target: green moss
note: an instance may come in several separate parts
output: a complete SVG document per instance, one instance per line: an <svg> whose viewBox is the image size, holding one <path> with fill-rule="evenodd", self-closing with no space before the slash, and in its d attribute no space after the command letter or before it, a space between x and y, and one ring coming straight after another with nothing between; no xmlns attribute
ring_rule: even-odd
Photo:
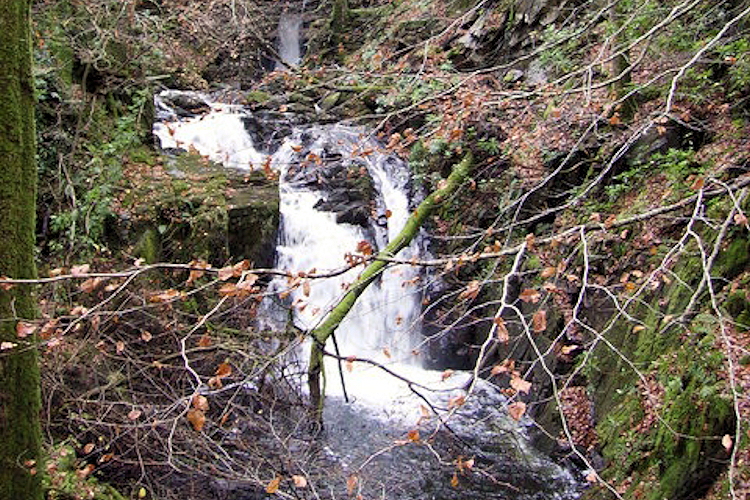
<svg viewBox="0 0 750 500"><path fill-rule="evenodd" d="M136 257L144 259L146 263L150 264L159 262L162 251L161 239L157 229L150 227L145 229L139 238L133 250L133 253Z"/></svg>
<svg viewBox="0 0 750 500"><path fill-rule="evenodd" d="M3 75L0 80L0 155L3 161L0 170L0 233L4 236L0 240L0 274L16 278L36 278L36 269L34 260L35 206L37 188L35 124L34 119L34 84L32 72L30 1L24 0L11 0L3 3L0 13L2 28L0 35L0 59L3 65ZM42 471L40 415L41 401L36 335L22 340L16 334L16 323L19 318L31 320L36 316L36 302L29 287L16 287L11 290L0 290L0 341L13 343L17 348L4 351L0 359L0 499L15 499L34 500L43 498L39 474L31 474L25 462L32 463Z"/></svg>
<svg viewBox="0 0 750 500"><path fill-rule="evenodd" d="M725 307L727 311L732 317L736 318L741 315L744 311L750 307L750 304L746 297L746 292L743 290L737 290L729 295L725 303Z"/></svg>
<svg viewBox="0 0 750 500"><path fill-rule="evenodd" d="M746 309L741 313L737 316L735 321L737 327L743 330L750 330L750 309Z"/></svg>
<svg viewBox="0 0 750 500"><path fill-rule="evenodd" d="M608 464L604 474L607 479L617 483L630 476L634 479L632 488L625 494L625 499L634 496L636 490L647 499L680 498L696 488L704 487L720 474L722 447L714 437L730 432L734 424L731 401L727 396L726 382L720 374L723 369L723 353L717 348L714 333L718 327L715 316L699 313L688 326L675 325L669 317L678 317L684 310L701 275L700 258L685 255L677 273L680 278L652 297L651 302L636 309L634 316L641 319L644 328L633 332L634 323L618 321L607 335L608 340L663 392L657 396L658 402L650 401L643 396L640 379L620 355L601 345L596 348L586 370L594 392L597 414L603 415L597 426L603 454ZM653 419L654 408L658 409L660 419ZM652 415L650 423L642 424L648 415Z"/></svg>
<svg viewBox="0 0 750 500"><path fill-rule="evenodd" d="M728 280L735 278L745 270L750 262L750 241L746 238L738 238L731 242L728 248L720 256L717 267L721 276Z"/></svg>
<svg viewBox="0 0 750 500"><path fill-rule="evenodd" d="M263 104L267 102L271 99L271 95L266 92L257 90L255 91L251 91L245 94L245 102L248 104Z"/></svg>
<svg viewBox="0 0 750 500"><path fill-rule="evenodd" d="M126 500L126 497L109 484L103 483L91 474L82 474L78 471L84 470L86 463L80 463L76 458L75 448L67 442L56 446L50 450L48 460L51 466L41 480L48 500L63 500L83 498L95 500Z"/></svg>

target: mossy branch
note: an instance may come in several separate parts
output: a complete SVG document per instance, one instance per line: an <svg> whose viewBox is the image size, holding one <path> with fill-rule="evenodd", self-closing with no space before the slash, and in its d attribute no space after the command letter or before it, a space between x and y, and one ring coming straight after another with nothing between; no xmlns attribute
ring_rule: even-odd
<svg viewBox="0 0 750 500"><path fill-rule="evenodd" d="M354 305L357 299L384 269L389 263L378 258L391 258L408 245L414 237L425 220L443 200L447 199L466 179L473 166L473 155L469 152L453 169L449 177L416 208L399 234L379 253L374 261L368 265L356 282L352 285L344 296L328 314L322 324L312 331L313 343L308 370L308 381L312 406L317 411L319 419L323 401L323 392L321 387L320 378L323 368L323 348L327 340L335 331Z"/></svg>

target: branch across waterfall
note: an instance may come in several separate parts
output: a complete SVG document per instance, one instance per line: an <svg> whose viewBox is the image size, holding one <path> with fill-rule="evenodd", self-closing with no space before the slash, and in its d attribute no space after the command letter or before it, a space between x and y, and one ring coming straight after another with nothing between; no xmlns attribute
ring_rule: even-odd
<svg viewBox="0 0 750 500"><path fill-rule="evenodd" d="M324 389L321 385L321 375L323 371L323 360L325 343L333 334L357 301L359 297L385 268L389 263L383 260L375 260L365 269L357 281L350 287L348 291L328 314L322 324L311 332L313 340L308 371L308 382L312 406L318 413L317 417L322 418L323 396ZM465 181L473 166L473 156L469 152L454 168L449 177L416 208L401 231L384 249L379 252L378 257L387 258L393 257L401 250L406 247L415 236L423 223L439 204L453 194L460 185Z"/></svg>

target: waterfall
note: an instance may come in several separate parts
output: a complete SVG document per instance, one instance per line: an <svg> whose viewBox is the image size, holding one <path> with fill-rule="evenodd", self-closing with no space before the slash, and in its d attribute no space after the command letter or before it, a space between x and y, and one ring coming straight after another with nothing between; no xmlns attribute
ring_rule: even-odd
<svg viewBox="0 0 750 500"><path fill-rule="evenodd" d="M451 415L450 426L470 455L479 457L498 479L461 490L452 489L441 465L423 446L393 446L430 414L425 403L445 413L457 396L464 396L471 373L457 371L446 377L444 372L423 369L420 364L421 304L418 267L393 265L365 291L336 332L341 356L374 360L412 384L361 361L346 362L342 373L351 403L344 405L336 360L326 358L325 452L341 471L365 462L376 488L399 487L389 498L465 500L494 499L574 499L579 488L572 474L532 448L525 431L530 421L515 422L507 416L507 401L497 386L478 379L475 392ZM245 127L251 114L241 107L212 102L207 95L169 91L155 98L158 118L152 130L163 148L192 149L228 167L247 170L262 168L271 156L270 166L279 173L281 223L275 266L295 276L341 268L366 240L376 252L399 232L410 215L408 164L383 150L363 129L337 125L306 125L293 130L275 152L259 151ZM309 288L300 284L290 290L289 279L276 279L269 284L269 295L276 298L265 303L264 313L272 323L274 311L283 327L291 306L295 324L304 332L314 328L345 292L346 284L353 282L364 267L359 266L333 278L309 279ZM374 196L371 213L355 224L342 222L334 209L335 188L330 178L371 177ZM402 259L420 258L422 243L419 237L398 255ZM203 111L198 114L187 112L175 103L184 100ZM497 490L497 481L511 483L520 490ZM308 353L303 347L300 358L304 364ZM423 490L425 482L433 489L429 495ZM435 416L428 423L435 430ZM421 396L413 394L416 386Z"/></svg>
<svg viewBox="0 0 750 500"><path fill-rule="evenodd" d="M314 126L292 135L274 156L274 164L281 172L280 198L281 202L281 233L277 247L278 267L293 273L335 269L346 265L346 254L356 254L361 242L367 241L375 251L383 247L400 232L409 217L408 166L396 157L378 151L381 147L373 140L363 139L363 129L335 126ZM337 330L338 344L343 357L367 358L383 364L402 367L408 370L418 369L420 358L418 347L421 340L421 297L418 284L419 270L409 265L389 269L364 292ZM366 228L354 225L337 223L333 213L315 207L330 194L310 187L305 175L295 177L294 167L303 163L310 156L340 158L340 168L372 177L376 194L375 213ZM311 281L309 291L297 288L290 294L290 302L295 309L295 320L301 330L312 330L345 293L347 284L352 283L364 267L360 266L338 277ZM393 393L389 384L397 381L378 376L381 391L372 391L372 366L351 362L346 376L348 393L361 400L383 401L392 399ZM328 359L327 364L328 395L341 395L343 390L335 373L338 368L336 361ZM421 242L419 236L396 256L407 260L418 256ZM287 285L283 280L277 280L274 285L280 293Z"/></svg>
<svg viewBox="0 0 750 500"><path fill-rule="evenodd" d="M284 69L298 65L301 59L301 54L300 31L302 23L302 14L285 11L281 14L278 26L278 31L277 48L281 60L276 63L276 69Z"/></svg>
<svg viewBox="0 0 750 500"><path fill-rule="evenodd" d="M168 90L155 97L156 121L153 126L153 133L159 140L161 149L193 149L210 160L235 169L256 169L264 160L265 156L256 150L252 140L245 129L244 121L249 115L241 106L220 103L214 101L204 94ZM209 110L209 113L194 114L188 110L180 108L179 104L189 105L200 110ZM188 116L182 120L180 115Z"/></svg>

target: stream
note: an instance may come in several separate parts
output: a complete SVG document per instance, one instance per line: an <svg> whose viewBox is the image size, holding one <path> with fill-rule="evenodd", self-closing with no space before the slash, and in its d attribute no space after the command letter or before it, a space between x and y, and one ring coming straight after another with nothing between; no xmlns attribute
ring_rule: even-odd
<svg viewBox="0 0 750 500"><path fill-rule="evenodd" d="M582 486L574 474L535 450L529 441L530 420L513 421L507 414L507 400L495 385L479 379L470 395L465 391L472 374L457 371L447 378L442 371L423 369L420 348L423 339L421 325L424 275L416 266L389 266L361 297L335 333L341 357L350 359L343 364L344 385L340 382L338 362L330 357L326 362L325 430L319 437L327 471L331 472L331 498L346 498L346 477L357 476L356 490L368 499L576 499ZM254 143L250 129L257 118L246 107L223 103L206 94L168 90L155 97L157 117L153 130L163 150L193 150L228 168L242 170L271 169L279 175L281 221L276 249L276 267L295 274L337 269L364 247L376 252L402 229L416 203L407 163L389 153L364 129L340 125L298 124L274 147ZM355 281L361 266L333 278L309 280L310 286L288 290L287 279L276 279L269 284L270 298L261 307L265 325L284 330L292 308L294 324L303 332L313 329L345 292L347 284ZM301 16L284 13L278 32L282 65L296 65L300 59L299 38ZM426 236L421 234L397 256L406 260L426 256ZM351 184L366 180L372 199L363 199L350 189L334 185L342 179ZM197 104L198 112L184 112L174 103L186 100ZM303 367L310 347L302 345L297 360ZM379 367L356 360L369 359L403 378L396 378ZM330 342L326 349L331 353L336 349Z"/></svg>

